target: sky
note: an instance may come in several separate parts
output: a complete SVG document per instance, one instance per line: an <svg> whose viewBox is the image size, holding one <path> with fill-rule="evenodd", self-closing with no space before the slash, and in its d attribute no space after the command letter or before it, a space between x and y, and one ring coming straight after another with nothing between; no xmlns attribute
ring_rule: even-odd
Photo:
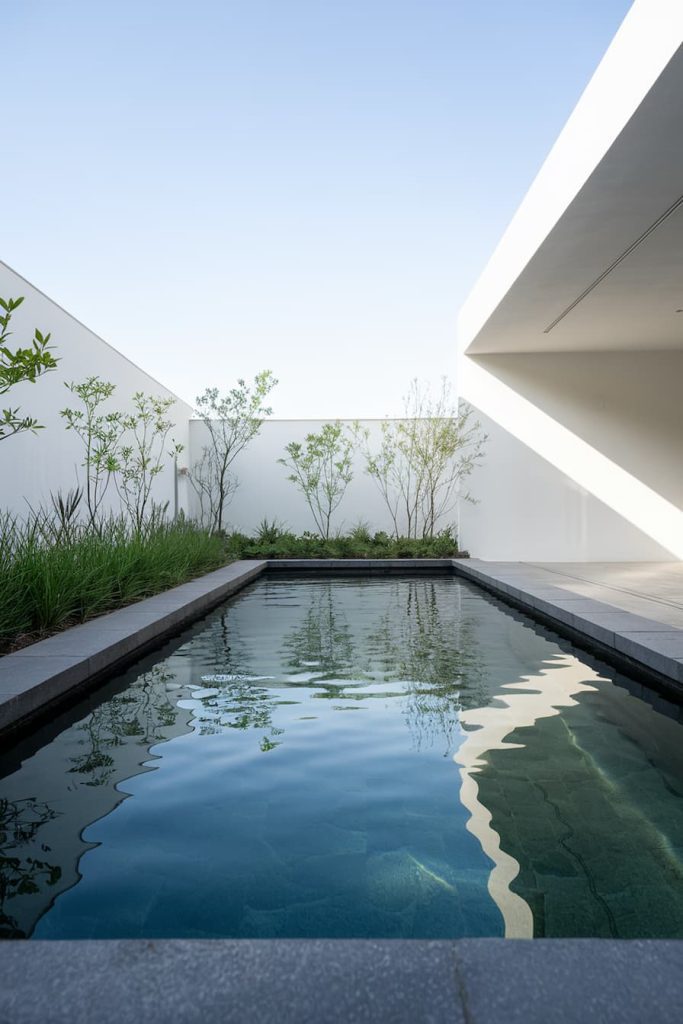
<svg viewBox="0 0 683 1024"><path fill-rule="evenodd" d="M379 417L398 414L412 377L431 384L454 373L457 311L475 282L630 6L630 0L195 0L0 0L2 33L0 258L148 372L190 402L209 385L223 390L267 367L280 379L271 401L276 418Z"/></svg>

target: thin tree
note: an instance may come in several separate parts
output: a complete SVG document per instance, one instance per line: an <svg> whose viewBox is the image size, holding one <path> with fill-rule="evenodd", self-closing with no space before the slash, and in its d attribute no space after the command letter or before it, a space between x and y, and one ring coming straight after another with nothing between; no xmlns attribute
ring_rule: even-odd
<svg viewBox="0 0 683 1024"><path fill-rule="evenodd" d="M285 447L287 457L278 459L278 463L290 470L288 478L304 496L314 519L317 530L323 539L329 539L332 516L342 501L345 491L353 476L352 467L353 441L345 432L341 421L323 424L320 432L307 434L304 444L292 442Z"/></svg>
<svg viewBox="0 0 683 1024"><path fill-rule="evenodd" d="M81 382L66 382L67 389L80 400L82 408L64 408L59 414L66 420L66 430L73 430L80 439L84 447L85 496L90 526L97 530L99 526L99 513L114 475L120 469L119 452L120 441L124 429L121 412L114 410L103 412L102 407L112 396L116 389L115 385L96 376L92 376Z"/></svg>
<svg viewBox="0 0 683 1024"><path fill-rule="evenodd" d="M381 439L377 448L373 448L368 430L356 424L355 431L365 462L365 470L375 482L391 516L396 538L404 531L408 537L432 537L454 508L457 498L472 500L469 494L461 490L461 484L481 461L487 439L470 406L458 402L447 379L443 377L439 391L433 399L428 387L413 379L408 395L404 399L404 418L384 421L381 428Z"/></svg>
<svg viewBox="0 0 683 1024"><path fill-rule="evenodd" d="M167 415L176 400L137 392L132 398L133 410L121 417L121 426L126 433L121 442L117 456L118 465L115 478L118 494L136 532L140 534L147 519L151 516L153 521L160 515L164 516L166 506L156 506L152 500L152 490L155 478L164 470L164 456L175 457L183 451L183 446L171 439L171 448L166 452L167 438L174 425Z"/></svg>
<svg viewBox="0 0 683 1024"><path fill-rule="evenodd" d="M196 399L196 413L205 425L209 438L208 444L203 447L203 457L191 468L190 481L204 505L211 508L211 530L222 531L225 511L237 485L231 470L234 461L259 432L264 419L272 414L272 409L265 404L268 396L278 382L270 370L257 373L251 386L239 378L236 387L221 396L217 388L208 388Z"/></svg>

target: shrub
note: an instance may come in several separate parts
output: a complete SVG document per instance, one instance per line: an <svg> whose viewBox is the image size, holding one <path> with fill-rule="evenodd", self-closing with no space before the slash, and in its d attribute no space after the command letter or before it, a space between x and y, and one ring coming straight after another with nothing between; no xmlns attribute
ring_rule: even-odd
<svg viewBox="0 0 683 1024"><path fill-rule="evenodd" d="M0 651L6 651L97 615L145 598L224 564L225 555L223 541L183 519L174 523L159 520L138 531L122 517L112 517L97 523L95 528L67 520L67 529L56 510L34 512L27 522L9 515L0 518L0 572L3 582L0 592Z"/></svg>

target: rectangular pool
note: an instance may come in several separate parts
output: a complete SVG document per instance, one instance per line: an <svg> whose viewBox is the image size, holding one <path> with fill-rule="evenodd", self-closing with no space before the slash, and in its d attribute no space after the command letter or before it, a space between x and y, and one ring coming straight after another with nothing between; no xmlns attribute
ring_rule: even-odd
<svg viewBox="0 0 683 1024"><path fill-rule="evenodd" d="M445 576L265 576L157 652L0 757L0 935L7 938L336 937L455 938L469 936L683 937L683 725L632 694L626 679L459 577Z"/></svg>

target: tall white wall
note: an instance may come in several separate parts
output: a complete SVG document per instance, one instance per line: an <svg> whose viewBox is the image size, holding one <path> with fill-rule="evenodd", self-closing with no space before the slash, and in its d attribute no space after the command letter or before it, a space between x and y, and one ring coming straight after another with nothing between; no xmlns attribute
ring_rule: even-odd
<svg viewBox="0 0 683 1024"><path fill-rule="evenodd" d="M285 446L292 441L304 442L306 434L319 431L324 421L316 420L267 420L263 425L260 433L233 465L240 485L225 517L230 527L248 533L253 532L264 518L270 521L277 519L297 534L305 530L315 531L315 524L303 496L287 478L289 472L276 461L285 455ZM390 533L393 529L391 517L375 484L365 472L363 457L357 452L353 465L354 476L332 523L333 530L348 530L361 521L369 525L372 532L382 530ZM201 421L193 420L190 425L190 455L192 462L199 459L206 440L206 428ZM380 439L381 420L360 421L370 432L371 443ZM198 514L198 502L193 498L190 506L194 514Z"/></svg>
<svg viewBox="0 0 683 1024"><path fill-rule="evenodd" d="M669 560L683 557L683 473L681 469L681 440L683 436L683 404L680 399L680 383L683 378L683 352L642 352L542 353L462 358L461 393L475 408L490 438L486 458L471 479L471 488L480 504L460 508L461 543L472 553L485 559L574 561L585 560Z"/></svg>
<svg viewBox="0 0 683 1024"><path fill-rule="evenodd" d="M116 392L108 407L125 410L130 408L130 397L137 391L175 399L169 417L176 425L172 434L186 449L189 444L189 421L192 409L8 267L0 262L0 296L5 299L23 296L25 300L12 317L10 347L28 346L36 328L52 335L53 354L59 359L58 369L40 377L35 384L26 383L19 385L0 398L0 408L20 407L22 414L34 417L45 427L36 434L20 434L0 442L0 510L25 513L28 501L33 507L49 502L50 493L72 488L79 477L83 481L83 450L75 434L67 430L58 412L66 406L77 407L77 400L65 387L65 381L79 381L94 375L116 384ZM167 458L164 470L155 481L154 496L157 501L168 501L173 510L176 493L172 458ZM186 481L179 478L178 498L181 509L187 505ZM112 487L110 507L118 508L118 502Z"/></svg>

